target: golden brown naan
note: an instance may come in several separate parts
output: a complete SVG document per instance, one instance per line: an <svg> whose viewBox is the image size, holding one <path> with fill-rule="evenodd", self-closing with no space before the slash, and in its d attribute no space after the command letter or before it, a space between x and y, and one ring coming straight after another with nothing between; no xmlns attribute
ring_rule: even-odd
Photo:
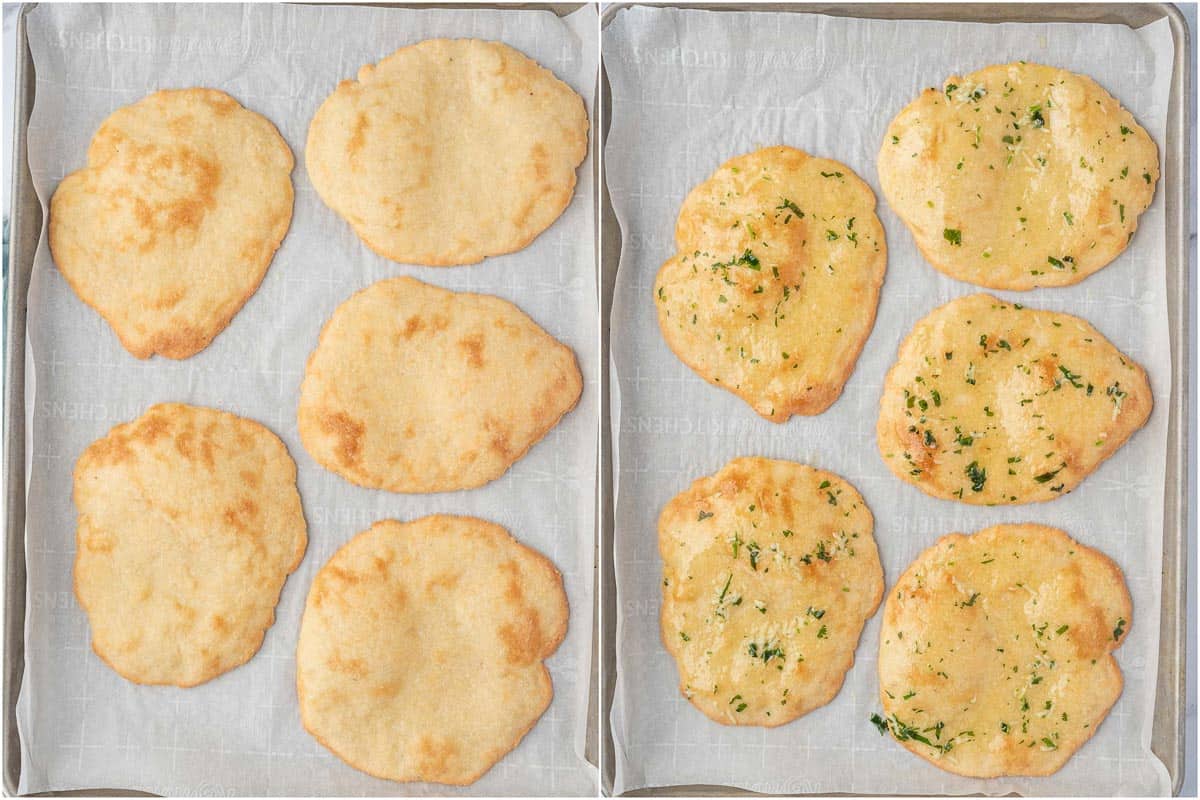
<svg viewBox="0 0 1200 800"><path fill-rule="evenodd" d="M546 710L554 693L544 662L558 648L567 630L568 606L560 574L546 557L519 543L500 526L476 518L437 515L406 523L385 519L348 541L318 572L307 599L297 647L297 687L303 724L320 742L353 767L374 776L397 781L426 781L462 785L473 783L518 744Z"/></svg>
<svg viewBox="0 0 1200 800"><path fill-rule="evenodd" d="M77 296L100 313L129 352L139 359L157 354L183 360L203 349L223 330L259 286L289 226L293 207L292 153L273 125L261 115L246 109L223 91L196 88L160 91L112 113L101 125L88 148L87 167L65 177L51 198L48 239L56 265Z"/></svg>
<svg viewBox="0 0 1200 800"><path fill-rule="evenodd" d="M792 462L759 458L738 458L714 475L700 478L665 506L659 518L659 547L663 562L661 635L679 670L681 692L704 714L723 725L783 725L834 699L852 662L863 626L878 606L883 590L883 575L873 535L873 517L856 489L837 475Z"/></svg>
<svg viewBox="0 0 1200 800"><path fill-rule="evenodd" d="M989 288L1017 290L1074 284L1108 264L1125 249L1136 228L1139 215L1150 205L1159 175L1157 148L1147 133L1111 95L1090 78L1053 67L1017 62L948 78L941 90L929 88L895 117L887 129L877 160L880 183L888 202L907 225L928 262L949 276Z"/></svg>
<svg viewBox="0 0 1200 800"><path fill-rule="evenodd" d="M1146 373L1086 321L1068 314L1030 309L980 293L948 302L918 322L900 347L897 361L886 376L877 426L877 443L886 463L895 475L935 497L987 505L1049 501L1072 490L1147 421L1153 401Z"/></svg>
<svg viewBox="0 0 1200 800"><path fill-rule="evenodd" d="M486 257L521 250L557 219L572 199L578 167L587 153L588 119L582 98L547 69L503 43L468 39L433 39L402 48L376 64L362 67L356 80L344 80L322 104L310 124L305 157L312 184L326 204L348 221L369 248L394 261L437 266L471 264Z"/></svg>
<svg viewBox="0 0 1200 800"><path fill-rule="evenodd" d="M872 328L886 265L886 248L871 189L845 165L782 146L762 149L727 161L709 179L692 190L681 209L676 228L676 254L661 266L653 290L660 328L671 350L706 381L735 393L767 420L784 423L792 414L819 415L838 398Z"/></svg>
<svg viewBox="0 0 1200 800"><path fill-rule="evenodd" d="M884 717L872 717L881 732L889 732L905 747L943 770L970 777L1052 775L1093 735L1122 691L1122 673L1111 653L1125 640L1132 621L1132 604L1120 568L1106 556L1071 539L1060 529L1031 524L994 526L969 536L956 533L944 537L915 560L888 594L880 636L879 677Z"/></svg>

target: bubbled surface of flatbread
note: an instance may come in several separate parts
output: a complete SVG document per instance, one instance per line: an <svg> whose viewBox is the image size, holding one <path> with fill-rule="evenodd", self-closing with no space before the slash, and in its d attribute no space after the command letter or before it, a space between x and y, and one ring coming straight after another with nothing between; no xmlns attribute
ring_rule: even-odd
<svg viewBox="0 0 1200 800"><path fill-rule="evenodd" d="M120 675L135 683L195 686L246 662L256 653L274 619L274 609L287 576L298 566L307 544L306 526L296 485L296 467L280 439L258 423L225 412L182 404L159 404L131 423L120 424L86 448L74 465L74 500L78 514L74 576L75 593L88 618L95 652Z"/></svg>
<svg viewBox="0 0 1200 800"><path fill-rule="evenodd" d="M665 506L659 518L659 547L663 562L662 641L677 663L682 693L703 713L721 724L771 726L786 724L835 698L853 661L861 630L880 602L884 578L873 535L873 517L856 489L837 475L792 462L759 458L738 458L714 475L699 479Z"/></svg>
<svg viewBox="0 0 1200 800"><path fill-rule="evenodd" d="M382 520L339 549L314 578L303 615L297 652L297 687L303 724L320 742L353 767L377 777L400 781L431 781L449 784L472 784L520 742L550 704L553 693L549 673L543 663L559 646L567 629L568 606L560 574L545 556L517 542L500 526L471 517L433 516L406 523Z"/></svg>
<svg viewBox="0 0 1200 800"><path fill-rule="evenodd" d="M138 359L157 354L180 360L203 350L256 291L290 225L293 204L292 153L272 123L224 93L213 89L162 90L111 114L95 133L88 150L86 167L65 177L51 198L48 239L56 266L77 295L107 321L125 348Z"/></svg>
<svg viewBox="0 0 1200 800"><path fill-rule="evenodd" d="M361 486L400 492L434 492L477 487L500 476L575 406L582 389L582 378L574 354L511 303L493 296L452 292L405 277L380 281L360 291L339 306L321 332L319 343L309 358L300 392L299 431L305 449L324 467Z"/></svg>
<svg viewBox="0 0 1200 800"><path fill-rule="evenodd" d="M588 121L583 99L553 73L507 45L492 41L435 39L402 48L375 65L363 66L356 80L343 80L317 111L309 127L305 162L314 187L326 204L345 219L370 249L394 261L437 266L468 264L525 247L557 219L572 199L577 169L587 152Z"/></svg>
<svg viewBox="0 0 1200 800"><path fill-rule="evenodd" d="M956 533L944 537L918 557L888 593L880 636L879 666L880 696L886 720L875 719L908 749L946 771L971 777L1040 776L1055 773L1095 732L1122 691L1122 672L1111 654L1129 633L1132 604L1120 568L1104 554L1075 542L1061 530L1033 524L998 525L968 536Z"/></svg>
<svg viewBox="0 0 1200 800"><path fill-rule="evenodd" d="M880 183L889 204L907 225L924 256L937 269L954 278L990 288L1017 290L1074 284L1108 264L1124 250L1136 229L1139 215L1150 205L1159 175L1157 148L1149 135L1111 95L1090 78L1048 66L1014 62L948 78L941 89L927 89L890 122L877 158Z"/></svg>
<svg viewBox="0 0 1200 800"><path fill-rule="evenodd" d="M886 376L877 426L877 443L885 462L894 474L932 496L983 505L1012 504L1052 500L1072 490L1147 421L1153 403L1146 373L1086 321L1067 314L1029 309L982 293L950 301L918 322L900 347L898 359Z"/></svg>
<svg viewBox="0 0 1200 800"><path fill-rule="evenodd" d="M871 189L845 165L779 145L731 159L686 197L676 225L676 253L659 269L654 290L660 328L674 354L708 382L733 392L769 421L784 422L794 414L811 415L824 411L839 397L872 328L886 265L886 247Z"/></svg>

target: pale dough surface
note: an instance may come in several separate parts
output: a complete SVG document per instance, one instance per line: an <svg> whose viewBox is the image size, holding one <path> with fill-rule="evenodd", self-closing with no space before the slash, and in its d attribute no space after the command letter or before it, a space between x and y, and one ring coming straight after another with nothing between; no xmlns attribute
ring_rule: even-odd
<svg viewBox="0 0 1200 800"><path fill-rule="evenodd" d="M521 250L558 218L573 197L577 168L586 156L589 124L583 99L550 71L504 43L466 39L432 39L402 48L376 64L362 67L356 80L343 80L317 111L309 127L305 159L315 189L327 205L348 221L362 240L374 251L394 261L435 266L470 264L489 256Z"/></svg>
<svg viewBox="0 0 1200 800"><path fill-rule="evenodd" d="M886 464L896 476L935 497L983 505L1022 503L1051 500L1071 491L1147 421L1154 401L1144 369L1122 353L1086 320L1066 314L1032 309L981 293L950 301L919 321L901 344L897 360L886 376L877 425L877 444Z"/></svg>
<svg viewBox="0 0 1200 800"><path fill-rule="evenodd" d="M304 447L320 464L358 485L398 492L434 492L478 487L500 476L575 406L582 391L582 377L574 354L511 303L495 296L452 292L406 277L382 280L356 293L334 311L309 359L300 391L299 431Z"/></svg>
<svg viewBox="0 0 1200 800"><path fill-rule="evenodd" d="M772 726L786 724L835 698L852 663L863 625L878 607L885 584L873 533L873 517L856 489L837 475L792 462L759 458L738 458L714 475L700 478L665 506L659 518L659 547L663 562L661 627L663 643L678 664L681 691L701 712L721 724Z"/></svg>
<svg viewBox="0 0 1200 800"><path fill-rule="evenodd" d="M673 353L708 382L737 394L765 419L782 423L794 414L819 415L839 397L872 328L886 265L886 247L871 188L843 164L778 145L731 159L689 194L680 212L675 232L677 252L659 269L653 292L660 328Z"/></svg>
<svg viewBox="0 0 1200 800"><path fill-rule="evenodd" d="M74 500L78 514L74 583L76 595L90 622L93 649L112 668L133 683L195 686L246 662L257 652L274 618L274 609L287 576L298 566L307 545L306 525L296 484L296 466L279 438L259 423L214 409L178 404L159 404L132 422L119 425L84 450L74 469Z"/></svg>
<svg viewBox="0 0 1200 800"><path fill-rule="evenodd" d="M475 518L438 515L406 523L385 519L353 538L322 567L313 582L304 611L297 650L297 688L303 725L324 745L350 765L374 776L399 781L428 781L461 785L473 783L518 744L548 707L553 694L549 673L543 663L557 648L566 634L569 608L559 572L543 555L517 542L503 527Z"/></svg>
<svg viewBox="0 0 1200 800"><path fill-rule="evenodd" d="M49 243L58 270L80 298L98 311L130 353L141 359L157 354L183 360L205 348L256 291L289 227L293 206L292 153L272 123L219 90L197 88L159 91L112 113L99 127L88 150L86 167L63 178L50 201Z"/></svg>
<svg viewBox="0 0 1200 800"><path fill-rule="evenodd" d="M889 730L906 748L946 771L972 777L1052 775L1092 736L1122 692L1122 672L1111 654L1130 632L1132 602L1119 567L1104 554L1076 542L1060 529L1031 524L993 526L970 536L956 533L945 536L913 562L887 596L880 638L879 666L880 696L886 719L874 718L882 733Z"/></svg>
<svg viewBox="0 0 1200 800"><path fill-rule="evenodd" d="M1160 172L1156 144L1126 109L1092 78L1051 67L1020 62L991 66L963 76L951 76L940 89L929 88L892 119L877 157L880 183L888 202L909 228L928 262L951 277L993 289L1021 290L1074 284L1108 264L1126 248L1136 229L1139 215L1150 205Z"/></svg>

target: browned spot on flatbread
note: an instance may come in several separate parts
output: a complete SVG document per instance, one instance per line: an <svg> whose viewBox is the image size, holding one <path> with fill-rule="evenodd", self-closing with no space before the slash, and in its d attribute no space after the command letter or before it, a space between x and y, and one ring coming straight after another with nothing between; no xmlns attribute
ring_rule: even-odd
<svg viewBox="0 0 1200 800"><path fill-rule="evenodd" d="M84 539L84 545L89 551L99 553L111 553L115 545L115 537L105 533L95 532L87 535Z"/></svg>
<svg viewBox="0 0 1200 800"><path fill-rule="evenodd" d="M243 497L237 504L226 508L223 515L225 522L239 531L247 532L258 515L259 508L250 497Z"/></svg>
<svg viewBox="0 0 1200 800"><path fill-rule="evenodd" d="M342 464L349 466L354 464L360 456L362 440L366 427L352 418L347 414L341 411L325 415L320 422L321 430L326 434L337 438L337 455Z"/></svg>
<svg viewBox="0 0 1200 800"><path fill-rule="evenodd" d="M356 118L353 130L347 144L347 155L352 159L356 156L363 146L365 142L365 133L369 124L368 119L365 113L359 112Z"/></svg>
<svg viewBox="0 0 1200 800"><path fill-rule="evenodd" d="M525 608L520 611L515 622L502 625L497 632L505 649L506 660L512 664L527 664L539 659L544 649L544 637L537 609Z"/></svg>
<svg viewBox="0 0 1200 800"><path fill-rule="evenodd" d="M484 340L482 334L476 333L467 336L458 341L458 345L464 352L466 356L467 362L471 367L479 369L484 366L483 352L484 346Z"/></svg>
<svg viewBox="0 0 1200 800"><path fill-rule="evenodd" d="M543 181L547 179L548 175L548 155L545 147L540 141L533 146L531 153L531 161L535 178L539 181Z"/></svg>
<svg viewBox="0 0 1200 800"><path fill-rule="evenodd" d="M452 589L457 586L460 577L458 573L450 572L443 572L428 581L425 588L427 592L435 588Z"/></svg>
<svg viewBox="0 0 1200 800"><path fill-rule="evenodd" d="M174 307L183 299L186 293L185 288L177 286L169 290L164 290L154 299L148 303L149 307L158 310L166 310Z"/></svg>
<svg viewBox="0 0 1200 800"><path fill-rule="evenodd" d="M365 662L361 659L343 658L336 654L332 654L327 662L327 666L331 671L343 673L359 679L366 677L368 670Z"/></svg>
<svg viewBox="0 0 1200 800"><path fill-rule="evenodd" d="M100 465L112 466L135 458L135 454L124 437L115 434L95 442L88 448L87 453L98 461Z"/></svg>
<svg viewBox="0 0 1200 800"><path fill-rule="evenodd" d="M132 438L146 444L152 444L160 437L168 434L170 427L170 422L162 416L148 416L142 423L135 428L132 434Z"/></svg>
<svg viewBox="0 0 1200 800"><path fill-rule="evenodd" d="M439 737L424 735L418 740L416 757L419 772L428 779L435 780L449 771L451 761L458 753L457 745L452 741Z"/></svg>
<svg viewBox="0 0 1200 800"><path fill-rule="evenodd" d="M406 340L410 338L424 327L424 321L419 315L415 315L407 319L401 333L402 337Z"/></svg>
<svg viewBox="0 0 1200 800"><path fill-rule="evenodd" d="M239 476L246 485L251 488L257 488L261 482L261 478L259 474L251 470L242 470L239 474Z"/></svg>

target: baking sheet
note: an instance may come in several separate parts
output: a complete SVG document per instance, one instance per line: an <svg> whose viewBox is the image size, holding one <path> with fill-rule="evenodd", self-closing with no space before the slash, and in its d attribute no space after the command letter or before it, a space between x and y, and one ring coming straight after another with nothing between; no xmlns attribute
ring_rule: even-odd
<svg viewBox="0 0 1200 800"><path fill-rule="evenodd" d="M757 418L741 400L705 384L672 356L657 329L650 289L657 267L671 254L674 219L686 192L730 156L769 144L785 143L846 162L877 190L875 155L889 119L923 88L983 65L1021 59L1059 65L1094 76L1130 109L1163 149L1174 52L1167 19L1134 31L1121 25L983 24L847 19L814 15L635 8L620 10L605 30L603 59L612 87L612 124L605 150L607 180L623 241L611 321L616 490L617 676L612 715L616 760L614 794L648 786L716 784L767 792L1110 794L1167 794L1168 773L1150 750L1157 658L1167 417L1171 381L1166 293L1163 182L1129 249L1109 267L1075 287L998 295L1085 316L1149 370L1157 404L1148 426L1072 494L1047 505L988 510L934 500L893 478L876 452L873 426L882 380L901 338L928 310L977 289L943 277L924 262L898 218L880 201L891 256L876 326L842 398L824 415L776 426ZM1118 654L1126 691L1094 738L1053 778L976 780L945 774L880 736L867 719L878 707L875 669L879 616L869 622L844 688L831 704L781 729L730 729L711 723L678 694L675 666L658 641L661 570L654 527L659 507L698 475L711 473L732 457L750 454L789 458L837 471L855 483L876 513L876 537L889 581L941 534L1015 520L1055 524L1115 557L1125 571L1135 605L1134 628Z"/></svg>
<svg viewBox="0 0 1200 800"><path fill-rule="evenodd" d="M92 6L43 5L28 15L28 34L37 72L36 102L28 133L31 170L43 208L62 175L83 165L88 139L106 115L158 88L205 85L223 89L276 124L297 157L293 224L260 289L208 349L186 361L136 361L123 350L105 323L73 295L54 267L43 238L36 257L29 296L28 454L26 669L17 711L22 750L21 793L82 788L138 789L165 794L311 795L316 794L595 794L596 770L584 760L591 647L597 392L596 291L592 163L582 164L574 202L526 251L446 270L398 265L373 255L313 192L302 165L308 119L337 82L404 45L435 36L492 38L506 41L550 68L584 97L591 115L597 67L594 6L560 19L550 12L459 9L410 10L268 5ZM409 519L436 512L475 514L497 522L549 556L563 573L572 612L568 637L549 662L556 695L551 707L518 748L469 789L379 781L352 770L314 741L300 726L295 699L293 649L307 588L316 569L347 539L381 517ZM216 406L259 420L283 437L296 461L309 532L309 552L286 586L262 649L248 664L196 689L137 687L122 680L91 653L86 620L70 592L75 530L69 473L85 444L164 399ZM477 491L409 497L361 489L318 467L300 446L294 416L303 364L332 309L358 288L402 273L451 289L489 292L510 299L576 352L586 382L579 406L504 477Z"/></svg>

